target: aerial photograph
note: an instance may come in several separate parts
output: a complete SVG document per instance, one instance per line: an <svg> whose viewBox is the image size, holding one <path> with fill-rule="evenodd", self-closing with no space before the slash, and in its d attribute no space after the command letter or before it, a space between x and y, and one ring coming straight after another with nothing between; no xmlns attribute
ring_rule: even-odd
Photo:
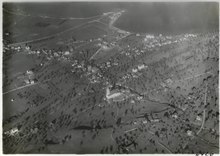
<svg viewBox="0 0 220 156"><path fill-rule="evenodd" d="M219 2L153 2L117 1L101 2L95 1L39 2L2 2L2 136L3 154L10 154L201 154L219 154Z"/></svg>

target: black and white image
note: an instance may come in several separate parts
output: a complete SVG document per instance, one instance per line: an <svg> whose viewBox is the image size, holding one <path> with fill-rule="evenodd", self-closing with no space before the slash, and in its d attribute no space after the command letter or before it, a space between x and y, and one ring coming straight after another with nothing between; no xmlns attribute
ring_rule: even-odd
<svg viewBox="0 0 220 156"><path fill-rule="evenodd" d="M2 129L3 153L8 154L171 154L188 154L219 153L219 2L134 2L130 1L116 2L76 2L72 1L64 2L44 2L2 2L3 26L3 33L2 54L3 60L2 83L3 89L2 94L3 102Z"/></svg>

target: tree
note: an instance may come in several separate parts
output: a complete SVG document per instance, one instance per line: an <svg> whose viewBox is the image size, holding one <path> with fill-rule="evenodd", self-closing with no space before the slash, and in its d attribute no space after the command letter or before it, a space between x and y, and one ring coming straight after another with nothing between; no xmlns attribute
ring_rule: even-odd
<svg viewBox="0 0 220 156"><path fill-rule="evenodd" d="M112 144L110 147L110 151L112 152L113 148Z"/></svg>
<svg viewBox="0 0 220 156"><path fill-rule="evenodd" d="M117 122L116 123L118 127L121 123L121 118L122 117L118 118Z"/></svg>

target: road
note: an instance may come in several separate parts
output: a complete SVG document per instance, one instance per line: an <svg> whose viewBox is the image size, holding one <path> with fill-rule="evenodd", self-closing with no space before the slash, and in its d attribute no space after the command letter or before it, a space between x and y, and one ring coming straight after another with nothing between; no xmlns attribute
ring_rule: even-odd
<svg viewBox="0 0 220 156"><path fill-rule="evenodd" d="M53 37L58 36L64 33L78 28L90 23L98 21L96 20L91 20L93 21L86 22L82 24L76 26L72 28L67 29L63 31L50 35L40 38L26 41L14 43L7 45L10 46L14 46L20 44L32 43L38 41L45 40Z"/></svg>
<svg viewBox="0 0 220 156"><path fill-rule="evenodd" d="M93 59L102 49L102 47L100 48L91 56L89 60Z"/></svg>
<svg viewBox="0 0 220 156"><path fill-rule="evenodd" d="M6 10L8 9L3 8L3 12L4 11L11 14L20 16L29 17L35 17L47 19L53 19L68 20L77 20L92 19L100 16L104 16L103 15L99 15L88 17L83 18L71 17L58 17L44 16L46 15L42 16L36 16L28 14L18 13L12 11Z"/></svg>
<svg viewBox="0 0 220 156"><path fill-rule="evenodd" d="M33 84L23 85L25 86L18 87L14 89L4 92L3 95L7 94L14 91L26 88L26 87L30 87L36 85L40 83L44 83L49 81L52 79L48 79L43 82L37 82Z"/></svg>
<svg viewBox="0 0 220 156"><path fill-rule="evenodd" d="M97 15L99 16L95 16L88 18L70 18L73 19L90 19L98 17L100 17L100 18L89 21L76 26L65 30L54 34L43 37L37 39L29 40L21 42L14 43L7 45L10 46L14 46L20 44L24 44L31 43L39 41L48 39L54 37L55 37L67 32L78 28L91 23L96 22L103 23L99 21L101 20L99 19L101 19L105 16L107 15L105 15ZM118 17L115 19L116 18L112 19L113 20L109 23L109 27L113 29L116 29L117 31L125 33L125 31L121 30L120 29L113 26L111 25L120 17ZM109 15L107 14L112 14L110 13L106 14ZM116 14L118 13L113 13Z"/></svg>
<svg viewBox="0 0 220 156"><path fill-rule="evenodd" d="M7 94L14 91L26 88L27 87L33 86L39 84L37 83L33 83L35 84L31 84L19 87L8 91L3 93L3 95Z"/></svg>

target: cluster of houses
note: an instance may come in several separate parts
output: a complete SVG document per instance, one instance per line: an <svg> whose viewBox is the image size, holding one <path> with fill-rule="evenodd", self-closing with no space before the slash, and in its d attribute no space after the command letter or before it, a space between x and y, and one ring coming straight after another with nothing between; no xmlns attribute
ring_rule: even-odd
<svg viewBox="0 0 220 156"><path fill-rule="evenodd" d="M16 52L23 52L25 50L30 50L30 47L26 45L26 46L17 45L16 47L16 45L12 45L4 44L3 48L3 52L5 53L10 50L11 53L11 51Z"/></svg>
<svg viewBox="0 0 220 156"><path fill-rule="evenodd" d="M67 60L70 55L72 54L70 53L71 49L69 50L62 50L64 51L59 50L57 51L44 49L38 50L34 50L30 47L32 46L26 45L16 45L18 46L12 45L8 46L7 44L7 46L3 46L3 52L8 52L6 51L11 50L15 52L25 52L27 54L31 54L29 55L33 54L40 55L44 54L48 60L52 60L50 59L55 58Z"/></svg>
<svg viewBox="0 0 220 156"><path fill-rule="evenodd" d="M19 131L17 127L13 128L9 130L4 132L5 135L14 136L18 135L19 133Z"/></svg>
<svg viewBox="0 0 220 156"><path fill-rule="evenodd" d="M159 47L172 44L177 43L184 41L190 40L197 37L197 35L195 34L188 34L172 36L164 36L161 34L157 35L157 36L155 35L147 34L143 40L143 42L145 45L144 49L145 49L153 50L153 48Z"/></svg>
<svg viewBox="0 0 220 156"><path fill-rule="evenodd" d="M33 84L35 83L35 79L34 72L30 70L27 70L25 76L24 77L24 81L26 85Z"/></svg>
<svg viewBox="0 0 220 156"><path fill-rule="evenodd" d="M101 81L102 77L102 75L100 73L98 68L96 67L94 67L90 65L87 67L87 73L86 74L89 81L89 82L93 84L94 83L99 83Z"/></svg>
<svg viewBox="0 0 220 156"><path fill-rule="evenodd" d="M136 67L132 69L133 74L134 73L138 73L137 72L148 68L148 67L145 63L140 65L139 65Z"/></svg>

